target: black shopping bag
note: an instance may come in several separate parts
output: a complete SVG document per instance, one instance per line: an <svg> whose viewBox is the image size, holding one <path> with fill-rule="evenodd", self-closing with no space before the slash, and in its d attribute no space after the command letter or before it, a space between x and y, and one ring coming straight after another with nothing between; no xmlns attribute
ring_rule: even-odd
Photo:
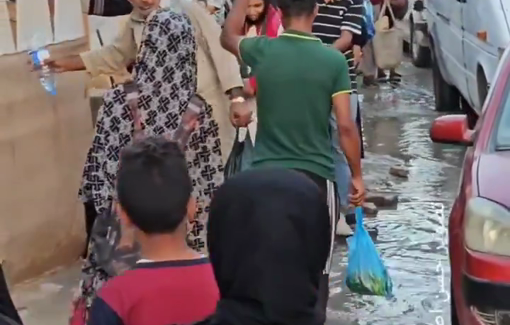
<svg viewBox="0 0 510 325"><path fill-rule="evenodd" d="M242 141L239 140L239 128L236 128L236 135L232 150L227 160L224 170L224 175L225 179L229 178L240 172L250 168L252 160L253 144L250 134L249 130L247 130L246 138Z"/></svg>

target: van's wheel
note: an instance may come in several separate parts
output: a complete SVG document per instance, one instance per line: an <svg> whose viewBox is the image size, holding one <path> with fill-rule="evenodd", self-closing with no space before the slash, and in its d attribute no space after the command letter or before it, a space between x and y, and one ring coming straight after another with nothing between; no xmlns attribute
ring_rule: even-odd
<svg viewBox="0 0 510 325"><path fill-rule="evenodd" d="M476 112L466 100L461 96L460 104L461 106L461 110L465 115L466 113L468 128L473 130L475 127L478 120L478 115Z"/></svg>
<svg viewBox="0 0 510 325"><path fill-rule="evenodd" d="M487 79L483 70L479 66L477 73L477 85L480 103L479 103L481 108L483 107L485 100L488 94L489 89L489 85L487 81Z"/></svg>
<svg viewBox="0 0 510 325"><path fill-rule="evenodd" d="M452 281L451 279L450 290L450 305L451 312L450 310L451 316L451 325L460 325L458 318L455 302L454 298L454 294Z"/></svg>
<svg viewBox="0 0 510 325"><path fill-rule="evenodd" d="M453 111L460 111L460 95L457 89L446 82L442 76L439 68L438 63L435 52L435 49L431 41L431 49L430 49L432 60L432 64L433 84L435 99L435 109L442 112Z"/></svg>
<svg viewBox="0 0 510 325"><path fill-rule="evenodd" d="M431 51L427 46L422 46L417 42L420 38L418 33L424 33L416 29L414 24L414 20L410 18L409 22L410 30L410 34L409 51L411 55L413 65L419 68L426 68L430 67L431 61Z"/></svg>

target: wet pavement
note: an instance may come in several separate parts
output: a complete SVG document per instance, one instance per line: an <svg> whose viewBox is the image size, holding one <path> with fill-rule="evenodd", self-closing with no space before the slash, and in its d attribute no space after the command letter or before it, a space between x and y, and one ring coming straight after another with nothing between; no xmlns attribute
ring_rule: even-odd
<svg viewBox="0 0 510 325"><path fill-rule="evenodd" d="M395 88L383 84L379 89L361 90L366 148L364 167L368 189L374 192L398 194L400 201L395 209L380 210L376 218L366 219L367 228L377 228L378 234L375 241L388 268L394 284L394 297L390 299L352 294L343 284L347 259L345 242L339 240L335 252L327 325L399 325L450 324L448 295L449 289L449 270L446 245L446 218L458 186L458 180L464 149L453 146L432 144L428 137L428 131L431 121L439 115L433 110L434 100L432 90L431 71L413 68L410 63L404 63L399 72L403 74L403 83ZM79 268L77 264L28 284L18 286L15 291L16 304L20 307L26 325L65 325L70 311L69 302L77 282ZM409 169L408 180L389 175L389 168L396 164L406 164Z"/></svg>
<svg viewBox="0 0 510 325"><path fill-rule="evenodd" d="M366 219L367 228L376 228L379 234L374 239L392 278L394 286L394 298L368 297L350 293L343 283L347 261L346 246L340 243L335 250L331 295L328 314L328 325L352 324L369 325L399 325L450 324L449 281L449 268L447 246L447 217L458 186L458 181L464 152L462 148L431 143L428 136L430 124L438 114L434 110L434 99L432 91L431 71L417 69L405 62L399 70L403 75L402 85L395 87L383 85L378 89L365 89L361 91L365 141L367 154L363 165L368 189L377 192L396 194L400 197L396 209L380 210L376 218ZM409 169L408 180L389 175L389 168L396 164L405 164Z"/></svg>

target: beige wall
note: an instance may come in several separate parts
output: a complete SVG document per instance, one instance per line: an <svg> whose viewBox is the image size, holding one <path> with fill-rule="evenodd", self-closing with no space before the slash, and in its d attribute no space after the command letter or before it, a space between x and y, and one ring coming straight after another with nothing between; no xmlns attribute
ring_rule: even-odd
<svg viewBox="0 0 510 325"><path fill-rule="evenodd" d="M10 281L17 282L34 276L77 259L82 251L85 239L83 208L77 197L85 157L92 140L93 129L89 100L85 95L86 87L108 88L110 84L107 77L90 80L84 72L65 73L57 77L57 97L51 97L42 89L35 73L30 72L27 53L23 53L35 33L42 33L48 44L59 42L49 47L53 57L57 57L98 47L95 29L100 29L106 44L110 43L120 24L127 17L111 18L93 18L89 21L82 14L80 0L49 0L45 1L17 0L16 4L0 0L0 260L4 265Z"/></svg>
<svg viewBox="0 0 510 325"><path fill-rule="evenodd" d="M16 282L39 274L60 265L74 261L79 255L84 247L84 235L83 208L77 197L84 160L92 138L92 128L90 111L84 89L87 76L82 72L67 73L57 77L57 96L53 97L46 94L40 85L36 75L28 70L26 54L0 55L0 210L0 260L4 260L10 281ZM88 42L84 39L64 43L50 47L50 51L57 56L86 49Z"/></svg>

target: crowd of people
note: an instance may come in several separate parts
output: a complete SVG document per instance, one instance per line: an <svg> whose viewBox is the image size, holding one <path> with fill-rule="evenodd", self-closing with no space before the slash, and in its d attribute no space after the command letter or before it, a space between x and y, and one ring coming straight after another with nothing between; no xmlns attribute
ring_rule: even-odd
<svg viewBox="0 0 510 325"><path fill-rule="evenodd" d="M126 24L114 41L100 49L45 62L56 72L86 70L92 77L129 69L133 82L114 85L104 96L95 127L95 135L86 159L79 195L85 206L87 243L79 288L70 321L71 325L94 325L243 324L324 324L329 293L329 274L335 234L352 235L350 208L363 204L365 193L361 165L363 153L360 105L357 93L357 76L360 62L365 85L372 85L376 69L366 28L365 0L239 0L233 3L189 0L173 0L169 7L160 8L160 0L90 0L84 5L88 13L109 16L130 13ZM248 128L254 142L252 168L226 180L223 172L239 128ZM173 141L194 98L203 103L185 147ZM18 317L4 285L0 289L0 314L21 323ZM406 7L405 0L391 0L395 6ZM390 70L390 80L399 76Z"/></svg>

